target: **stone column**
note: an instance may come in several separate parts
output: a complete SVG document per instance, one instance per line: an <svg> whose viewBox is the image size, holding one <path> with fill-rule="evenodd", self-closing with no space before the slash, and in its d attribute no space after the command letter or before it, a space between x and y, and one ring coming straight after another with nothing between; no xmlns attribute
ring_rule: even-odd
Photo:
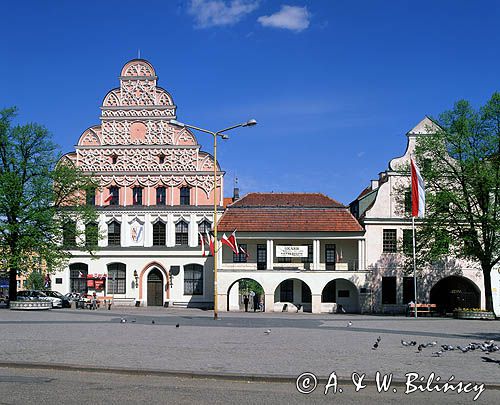
<svg viewBox="0 0 500 405"><path fill-rule="evenodd" d="M319 270L320 268L320 241L318 240L313 240L313 257L312 270Z"/></svg>
<svg viewBox="0 0 500 405"><path fill-rule="evenodd" d="M265 308L265 312L274 312L274 292L271 294L265 294L265 303L264 301Z"/></svg>
<svg viewBox="0 0 500 405"><path fill-rule="evenodd" d="M272 270L273 268L274 247L274 245L273 240L267 240L267 254L266 267L268 270Z"/></svg>
<svg viewBox="0 0 500 405"><path fill-rule="evenodd" d="M312 294L312 313L321 313L321 294Z"/></svg>

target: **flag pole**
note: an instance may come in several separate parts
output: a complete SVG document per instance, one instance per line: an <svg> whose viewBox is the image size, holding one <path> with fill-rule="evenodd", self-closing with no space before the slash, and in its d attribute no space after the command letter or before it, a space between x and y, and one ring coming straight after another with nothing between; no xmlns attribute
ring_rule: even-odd
<svg viewBox="0 0 500 405"><path fill-rule="evenodd" d="M413 245L413 267L414 289L414 308L415 318L417 318L417 289L416 268L416 244L415 231L415 227L414 216L412 216L412 223Z"/></svg>

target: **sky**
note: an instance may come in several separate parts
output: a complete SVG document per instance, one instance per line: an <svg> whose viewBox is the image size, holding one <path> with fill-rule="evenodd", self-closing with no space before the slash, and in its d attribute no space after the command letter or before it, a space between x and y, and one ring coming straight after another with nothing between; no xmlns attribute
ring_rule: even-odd
<svg viewBox="0 0 500 405"><path fill-rule="evenodd" d="M20 123L37 122L47 127L64 153L72 151L83 130L99 123L100 106L106 93L119 85L118 77L123 64L139 55L152 63L159 78L158 85L170 92L177 107L177 120L214 131L254 117L259 125L233 131L229 140L219 142L217 154L221 166L225 173L225 194L230 197L236 177L242 195L251 192L321 192L345 204L349 203L382 171L386 170L389 160L404 153L406 146L406 133L426 115L434 117L451 108L457 100L468 99L475 107L484 104L495 91L500 91L500 1L423 0L419 1L393 0L314 0L198 0L14 1L3 2L0 30L0 108L17 105ZM212 152L212 136L198 133L197 138L204 151Z"/></svg>

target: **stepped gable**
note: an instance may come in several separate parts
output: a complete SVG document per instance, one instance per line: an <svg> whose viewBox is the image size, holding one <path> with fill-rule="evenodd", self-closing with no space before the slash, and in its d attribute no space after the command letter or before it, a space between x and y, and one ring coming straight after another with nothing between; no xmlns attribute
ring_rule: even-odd
<svg viewBox="0 0 500 405"><path fill-rule="evenodd" d="M320 193L251 193L229 206L221 218L217 228L222 232L231 232L236 229L241 232L363 232L362 228L346 207L338 202Z"/></svg>

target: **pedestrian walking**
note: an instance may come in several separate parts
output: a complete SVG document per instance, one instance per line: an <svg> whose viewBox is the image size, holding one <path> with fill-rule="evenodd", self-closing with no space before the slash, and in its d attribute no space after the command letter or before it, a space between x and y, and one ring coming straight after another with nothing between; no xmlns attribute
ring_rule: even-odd
<svg viewBox="0 0 500 405"><path fill-rule="evenodd" d="M249 299L247 295L245 295L244 294L243 299L245 310L245 312L248 312L248 309Z"/></svg>
<svg viewBox="0 0 500 405"><path fill-rule="evenodd" d="M256 294L254 294L253 299L253 310L255 313L259 304L259 296Z"/></svg>
<svg viewBox="0 0 500 405"><path fill-rule="evenodd" d="M96 310L97 308L97 300L96 293L94 290L92 297L92 310Z"/></svg>

